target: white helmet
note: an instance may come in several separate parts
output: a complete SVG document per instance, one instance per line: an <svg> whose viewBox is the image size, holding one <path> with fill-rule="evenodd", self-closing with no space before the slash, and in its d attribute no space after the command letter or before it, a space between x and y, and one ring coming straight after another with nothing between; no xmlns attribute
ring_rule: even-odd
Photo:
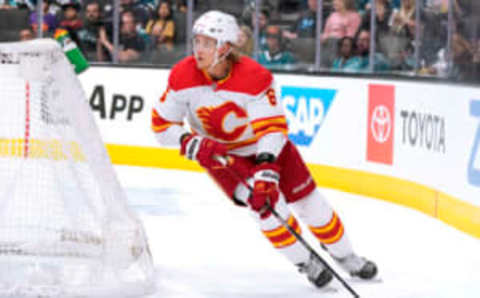
<svg viewBox="0 0 480 298"><path fill-rule="evenodd" d="M236 21L235 17L229 14L224 13L219 11L212 10L205 13L200 16L195 22L193 28L193 34L194 36L198 34L204 35L213 38L217 40L217 46L220 47L225 43L229 42L233 44L237 44L238 37L240 30Z"/></svg>

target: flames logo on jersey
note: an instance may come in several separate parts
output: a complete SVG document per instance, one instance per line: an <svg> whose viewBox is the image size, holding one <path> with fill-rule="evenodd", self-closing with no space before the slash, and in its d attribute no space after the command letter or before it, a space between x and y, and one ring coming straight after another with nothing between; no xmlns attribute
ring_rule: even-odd
<svg viewBox="0 0 480 298"><path fill-rule="evenodd" d="M233 141L239 138L247 128L247 112L233 102L229 101L219 106L209 107L203 107L197 110L197 116L201 121L204 128L207 133L215 138L227 141ZM245 119L244 124L237 126L233 129L229 129L225 127L225 119L231 114L241 121L241 119Z"/></svg>

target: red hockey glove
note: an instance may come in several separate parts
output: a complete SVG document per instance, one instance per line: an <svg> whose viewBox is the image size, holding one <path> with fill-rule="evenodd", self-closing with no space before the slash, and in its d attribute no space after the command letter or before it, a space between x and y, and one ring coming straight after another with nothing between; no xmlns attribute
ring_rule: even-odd
<svg viewBox="0 0 480 298"><path fill-rule="evenodd" d="M264 219L268 217L271 213L267 208L267 202L273 209L279 198L279 188L278 188L280 176L279 172L280 168L276 164L270 163L264 163L255 167L252 172L254 180L253 192L248 200L248 202L252 209L260 213L261 218Z"/></svg>
<svg viewBox="0 0 480 298"><path fill-rule="evenodd" d="M225 156L227 152L227 147L223 144L208 138L196 135L188 135L182 139L181 144L181 155L185 155L188 159L193 160L197 160L202 167L210 169L214 169L217 167L224 167L218 162L212 158L216 155Z"/></svg>

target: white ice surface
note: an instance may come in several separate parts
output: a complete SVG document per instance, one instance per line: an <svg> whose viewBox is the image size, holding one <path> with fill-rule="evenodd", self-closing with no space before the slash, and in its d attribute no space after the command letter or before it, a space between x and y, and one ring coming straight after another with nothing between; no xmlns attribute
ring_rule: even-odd
<svg viewBox="0 0 480 298"><path fill-rule="evenodd" d="M157 270L157 293L147 297L177 298L223 298L237 297L274 298L352 297L336 280L331 286L339 290L335 293L316 290L296 270L290 263L274 250L260 232L247 210L233 206L217 188L207 175L202 173L117 166L116 170L132 205L144 221ZM378 200L327 189L322 189L328 200L340 215L356 251L378 263L382 283L351 283L352 287L363 297L393 298L402 297L480 298L480 241L422 213ZM318 248L317 243L310 237L306 238Z"/></svg>

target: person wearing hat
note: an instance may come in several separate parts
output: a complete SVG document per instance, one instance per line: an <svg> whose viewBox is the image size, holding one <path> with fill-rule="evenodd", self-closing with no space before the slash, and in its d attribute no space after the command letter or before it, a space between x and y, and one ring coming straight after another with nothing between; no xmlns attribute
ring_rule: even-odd
<svg viewBox="0 0 480 298"><path fill-rule="evenodd" d="M65 2L61 3L62 15L57 31L56 29L54 35L58 35L58 30L67 30L69 36L74 43L82 49L81 43L78 37L78 33L83 27L83 22L79 15L79 10L80 12L81 7L80 3L76 0L69 0Z"/></svg>
<svg viewBox="0 0 480 298"><path fill-rule="evenodd" d="M258 60L259 63L267 67L276 67L295 63L296 61L292 54L288 51L284 49L284 45L282 37L282 30L278 26L274 25L269 25L266 29L266 42L267 48L260 53Z"/></svg>
<svg viewBox="0 0 480 298"><path fill-rule="evenodd" d="M79 12L81 7L79 3L75 0L72 0L61 5L62 9L63 15L62 19L60 23L60 27L68 30L71 35L83 27L83 22L79 16Z"/></svg>

